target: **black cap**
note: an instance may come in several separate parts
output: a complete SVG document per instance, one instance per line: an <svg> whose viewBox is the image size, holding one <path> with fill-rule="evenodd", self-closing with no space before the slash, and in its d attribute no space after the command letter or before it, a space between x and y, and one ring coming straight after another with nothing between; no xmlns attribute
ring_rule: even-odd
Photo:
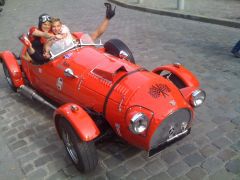
<svg viewBox="0 0 240 180"><path fill-rule="evenodd" d="M51 21L51 16L47 15L49 14L44 13L40 15L39 18L38 28L41 29L42 22L43 23L47 21Z"/></svg>

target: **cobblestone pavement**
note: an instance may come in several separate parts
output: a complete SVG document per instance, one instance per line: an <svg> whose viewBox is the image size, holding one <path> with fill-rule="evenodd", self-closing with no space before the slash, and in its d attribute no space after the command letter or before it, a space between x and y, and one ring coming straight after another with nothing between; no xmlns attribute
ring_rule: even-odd
<svg viewBox="0 0 240 180"><path fill-rule="evenodd" d="M232 57L229 51L239 37L238 29L209 24L140 12L123 8L117 6L117 14L112 21L107 33L102 36L103 41L113 38L120 38L127 44L133 52L137 63L151 70L158 65L175 62L179 62L183 64L198 76L203 88L207 93L207 99L205 104L196 110L196 118L190 135L165 149L159 154L149 159L145 157L145 152L124 144L113 142L106 142L97 146L100 161L96 171L84 175L77 171L67 156L62 143L58 137L52 119L52 110L40 104L31 101L11 91L8 87L0 67L0 180L11 179L88 179L148 179L153 180L161 179L196 180L201 179L222 180L231 179L236 180L240 178L240 79L240 60ZM22 0L7 1L0 16L0 51L8 49L17 53L21 49L21 45L17 38L19 34L25 32L30 25L36 24L38 16L45 11L54 16L59 16L74 31L80 30L85 32L92 31L103 18L105 11L103 4L104 0L80 1L68 0L67 5L65 0L52 1L44 0L40 1Z"/></svg>
<svg viewBox="0 0 240 180"><path fill-rule="evenodd" d="M238 0L200 0L202 1L196 0L184 0L184 10L177 10L177 4L178 0L126 0L116 0L125 3L133 4L144 7L155 9L161 9L176 12L180 12L188 14L192 14L197 15L210 17L227 19L235 21L240 22L240 17L239 13L240 5L240 1Z"/></svg>

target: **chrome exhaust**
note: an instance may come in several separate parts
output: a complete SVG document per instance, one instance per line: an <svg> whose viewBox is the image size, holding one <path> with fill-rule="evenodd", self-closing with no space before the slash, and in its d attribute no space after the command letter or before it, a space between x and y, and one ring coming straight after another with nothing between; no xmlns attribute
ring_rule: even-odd
<svg viewBox="0 0 240 180"><path fill-rule="evenodd" d="M30 99L39 101L40 102L46 105L54 110L55 110L58 108L56 107L47 101L42 97L38 94L32 89L31 88L24 85L23 85L21 86L17 89L17 93L18 92L23 95Z"/></svg>

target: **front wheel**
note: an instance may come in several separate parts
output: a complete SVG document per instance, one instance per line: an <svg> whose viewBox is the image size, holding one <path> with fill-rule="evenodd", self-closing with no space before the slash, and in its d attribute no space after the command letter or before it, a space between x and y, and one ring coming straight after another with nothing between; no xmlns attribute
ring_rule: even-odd
<svg viewBox="0 0 240 180"><path fill-rule="evenodd" d="M7 79L8 84L12 90L16 92L17 90L17 89L14 85L11 77L10 74L9 70L6 65L5 62L2 62L3 70L5 75L6 81Z"/></svg>
<svg viewBox="0 0 240 180"><path fill-rule="evenodd" d="M98 158L94 142L86 142L81 140L76 133L70 124L65 118L61 118L58 124L59 131L63 141L68 154L70 157L72 161L78 170L82 172L88 172L96 168L96 167L98 163Z"/></svg>

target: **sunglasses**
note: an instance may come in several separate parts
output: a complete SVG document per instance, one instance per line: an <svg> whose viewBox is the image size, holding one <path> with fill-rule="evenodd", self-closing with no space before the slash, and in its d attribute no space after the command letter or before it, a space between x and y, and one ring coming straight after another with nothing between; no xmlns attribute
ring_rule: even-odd
<svg viewBox="0 0 240 180"><path fill-rule="evenodd" d="M47 15L45 15L41 17L41 22L43 23L47 21L51 21L51 17Z"/></svg>

